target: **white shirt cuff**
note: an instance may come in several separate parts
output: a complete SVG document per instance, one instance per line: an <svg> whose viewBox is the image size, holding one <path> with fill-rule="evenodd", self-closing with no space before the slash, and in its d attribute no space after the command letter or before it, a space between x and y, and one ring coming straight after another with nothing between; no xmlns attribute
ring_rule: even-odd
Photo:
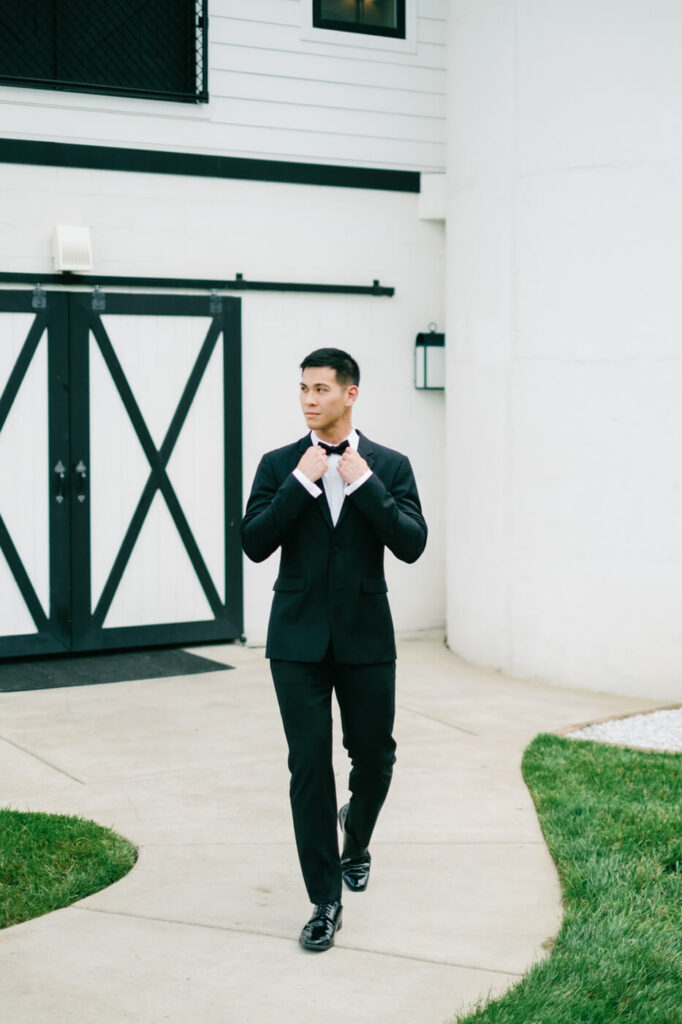
<svg viewBox="0 0 682 1024"><path fill-rule="evenodd" d="M348 485L345 491L345 495L350 495L369 479L373 474L371 469L368 469L362 476L352 483Z"/></svg>
<svg viewBox="0 0 682 1024"><path fill-rule="evenodd" d="M292 474L304 487L312 497L317 498L322 494L322 489L297 468L292 471Z"/></svg>

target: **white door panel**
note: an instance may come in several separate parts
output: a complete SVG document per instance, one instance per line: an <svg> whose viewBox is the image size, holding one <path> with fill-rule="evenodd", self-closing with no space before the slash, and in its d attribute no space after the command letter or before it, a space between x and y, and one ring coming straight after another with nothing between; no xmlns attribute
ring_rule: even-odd
<svg viewBox="0 0 682 1024"><path fill-rule="evenodd" d="M91 333L89 343L90 395L90 495L91 565L91 611L95 610L150 472L150 468L127 412L97 344Z"/></svg>
<svg viewBox="0 0 682 1024"><path fill-rule="evenodd" d="M31 327L35 319L34 314L3 312L0 316L0 394L4 388L13 369Z"/></svg>
<svg viewBox="0 0 682 1024"><path fill-rule="evenodd" d="M50 587L49 570L49 508L47 334L43 332L0 433L0 515L46 617L49 616ZM0 635L37 632L36 625L4 556L0 576ZM0 318L0 395L4 392L35 317L29 314L1 313Z"/></svg>
<svg viewBox="0 0 682 1024"><path fill-rule="evenodd" d="M223 355L221 346L216 346L168 464L168 474L221 600L225 601L225 514L223 376Z"/></svg>
<svg viewBox="0 0 682 1024"><path fill-rule="evenodd" d="M156 494L104 623L105 628L162 624L176 622L202 621L212 617L212 612L162 495Z"/></svg>
<svg viewBox="0 0 682 1024"><path fill-rule="evenodd" d="M92 611L96 606L133 515L152 470L94 335L90 335L91 547ZM157 452L161 448L212 322L211 317L103 315L100 319ZM104 629L207 620L214 616L164 497L157 490L102 625ZM224 468L222 357L217 344L184 422L174 452L171 480L181 507L218 592L224 592Z"/></svg>
<svg viewBox="0 0 682 1024"><path fill-rule="evenodd" d="M24 635L37 633L37 629L12 573L2 552L0 554L0 636Z"/></svg>
<svg viewBox="0 0 682 1024"><path fill-rule="evenodd" d="M175 316L103 316L102 321L156 447L160 448L211 322L210 318Z"/></svg>

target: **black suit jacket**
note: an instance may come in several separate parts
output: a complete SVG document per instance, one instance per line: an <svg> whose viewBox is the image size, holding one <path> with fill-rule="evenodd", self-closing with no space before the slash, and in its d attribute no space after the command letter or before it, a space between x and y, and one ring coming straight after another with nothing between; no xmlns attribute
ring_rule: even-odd
<svg viewBox="0 0 682 1024"><path fill-rule="evenodd" d="M387 662L395 659L395 644L383 564L384 547L388 547L400 560L413 563L421 554L426 544L427 531L411 466L404 455L374 443L360 433L358 449L374 474L345 500L335 528L324 492L314 499L292 474L306 448L312 443L310 436L264 455L257 470L241 529L243 548L248 557L259 563L281 546L281 559L269 623L266 653L267 658L307 662L322 660L331 642L337 661L354 664Z"/></svg>

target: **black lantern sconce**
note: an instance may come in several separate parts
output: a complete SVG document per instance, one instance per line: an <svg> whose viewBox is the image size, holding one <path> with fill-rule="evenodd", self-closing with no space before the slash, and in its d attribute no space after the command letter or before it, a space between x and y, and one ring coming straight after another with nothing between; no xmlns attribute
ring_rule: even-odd
<svg viewBox="0 0 682 1024"><path fill-rule="evenodd" d="M428 333L420 333L416 336L415 349L415 388L421 390L443 390L445 386L445 334L436 332L436 323L430 323Z"/></svg>

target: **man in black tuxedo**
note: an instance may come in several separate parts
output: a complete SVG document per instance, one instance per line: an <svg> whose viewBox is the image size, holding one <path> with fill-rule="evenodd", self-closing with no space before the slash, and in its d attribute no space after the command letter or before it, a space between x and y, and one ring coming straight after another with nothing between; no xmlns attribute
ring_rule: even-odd
<svg viewBox="0 0 682 1024"><path fill-rule="evenodd" d="M352 428L352 407L358 395L359 369L354 359L342 350L328 348L313 351L301 364L300 401L310 432L299 441L268 453L260 460L242 524L242 544L247 556L261 562L281 546L281 558L269 623L266 648L289 749L290 792L296 842L304 880L314 911L299 938L305 949L328 950L342 924L341 883L354 892L366 889L370 868L369 840L390 784L396 751L392 734L395 704L395 644L383 565L384 547L406 563L416 561L425 547L427 531L411 466L404 455L374 443ZM352 799L338 812L344 846L340 857L336 821L336 796L332 762L331 691L335 691L341 714L343 741L353 764L348 781Z"/></svg>

